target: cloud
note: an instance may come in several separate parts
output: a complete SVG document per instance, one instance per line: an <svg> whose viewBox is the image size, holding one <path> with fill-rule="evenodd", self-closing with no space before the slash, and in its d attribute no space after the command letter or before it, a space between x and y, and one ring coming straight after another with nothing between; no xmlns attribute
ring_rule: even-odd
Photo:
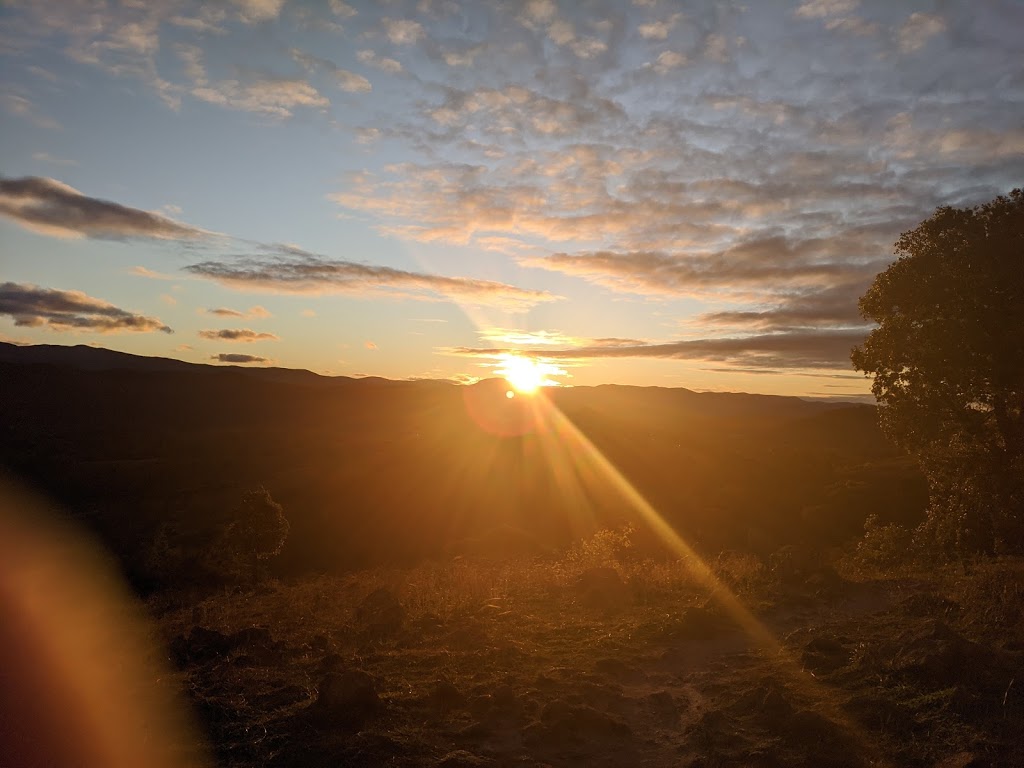
<svg viewBox="0 0 1024 768"><path fill-rule="evenodd" d="M859 313L858 299L870 285L870 278L866 277L862 280L854 280L815 291L806 291L783 297L782 301L766 308L720 311L705 313L697 317L698 322L714 327L742 328L769 331L787 331L817 328L862 328L866 325Z"/></svg>
<svg viewBox="0 0 1024 768"><path fill-rule="evenodd" d="M393 44L400 45L410 45L415 43L425 35L425 31L421 24L412 20L402 19L382 18L382 22L386 36Z"/></svg>
<svg viewBox="0 0 1024 768"><path fill-rule="evenodd" d="M261 341L278 341L279 337L274 334L265 332L258 332L248 329L221 329L219 330L202 330L198 331L198 336L207 340L217 340L234 342L249 343Z"/></svg>
<svg viewBox="0 0 1024 768"><path fill-rule="evenodd" d="M847 17L845 18L831 19L825 23L826 28L830 31L837 31L861 37L871 37L877 35L880 30L878 23L869 22L859 17Z"/></svg>
<svg viewBox="0 0 1024 768"><path fill-rule="evenodd" d="M41 162L53 165L64 166L77 166L79 165L78 161L74 160L57 157L45 152L37 152L32 154L32 159Z"/></svg>
<svg viewBox="0 0 1024 768"><path fill-rule="evenodd" d="M317 57L297 49L292 49L290 52L293 59L310 73L318 71L325 71L331 76L340 90L351 93L369 93L372 89L371 83L363 76L346 70L329 60Z"/></svg>
<svg viewBox="0 0 1024 768"><path fill-rule="evenodd" d="M819 369L848 368L851 348L863 342L867 334L863 331L823 331L778 333L737 337L696 339L665 343L600 345L543 350L542 357L553 360L579 360L603 358L663 358L710 361L758 369ZM492 358L522 351L508 348L470 348L462 347L441 350L446 353L471 357Z"/></svg>
<svg viewBox="0 0 1024 768"><path fill-rule="evenodd" d="M57 121L40 113L36 104L25 96L5 90L0 92L0 106L9 113L25 119L37 127L49 130L58 130L62 127Z"/></svg>
<svg viewBox="0 0 1024 768"><path fill-rule="evenodd" d="M360 62L373 67L390 74L400 74L403 70L402 63L392 58L381 56L371 50L360 50L357 54L357 58Z"/></svg>
<svg viewBox="0 0 1024 768"><path fill-rule="evenodd" d="M41 233L59 237L83 237L118 240L138 238L148 238L166 240L188 240L205 238L208 233L157 214L86 196L69 186L51 178L39 177L7 178L0 176L0 213L26 228Z"/></svg>
<svg viewBox="0 0 1024 768"><path fill-rule="evenodd" d="M484 340L492 343L513 345L522 347L543 349L560 346L585 347L634 346L646 344L643 340L620 338L606 338L594 339L571 336L558 331L526 331L496 327L478 330L478 335Z"/></svg>
<svg viewBox="0 0 1024 768"><path fill-rule="evenodd" d="M930 39L946 30L946 22L941 16L919 12L914 12L898 30L897 39L901 51L905 53L913 52L923 48Z"/></svg>
<svg viewBox="0 0 1024 768"><path fill-rule="evenodd" d="M374 341L367 340L364 344L365 349L372 351L376 351L378 349L378 345Z"/></svg>
<svg viewBox="0 0 1024 768"><path fill-rule="evenodd" d="M759 290L766 294L783 293L798 288L824 288L854 277L866 278L875 274L885 264L879 260L864 260L872 255L869 244L846 243L846 252L840 239L812 239L794 242L778 235L749 240L722 251L696 254L655 252L617 252L609 251L564 253L520 259L523 265L580 276L610 289L639 294L706 297L709 289L744 294Z"/></svg>
<svg viewBox="0 0 1024 768"><path fill-rule="evenodd" d="M359 13L355 8L342 0L329 0L329 5L332 12L335 15L342 18L350 18L355 16Z"/></svg>
<svg viewBox="0 0 1024 768"><path fill-rule="evenodd" d="M284 0L230 0L238 9L240 17L247 23L256 23L271 20L277 18L284 4Z"/></svg>
<svg viewBox="0 0 1024 768"><path fill-rule="evenodd" d="M842 15L849 13L856 9L859 4L859 0L807 0L794 11L795 16L808 19Z"/></svg>
<svg viewBox="0 0 1024 768"><path fill-rule="evenodd" d="M729 45L728 40L724 35L713 33L706 36L704 42L704 54L710 60L719 63L726 63L729 59Z"/></svg>
<svg viewBox="0 0 1024 768"><path fill-rule="evenodd" d="M304 79L284 77L255 77L249 81L225 80L192 88L191 95L202 101L237 110L260 113L271 117L290 118L294 110L299 107L324 109L330 106L330 101L319 93L316 88Z"/></svg>
<svg viewBox="0 0 1024 768"><path fill-rule="evenodd" d="M374 143L381 138L382 133L379 128L371 127L357 128L356 135L356 143L363 145L369 145Z"/></svg>
<svg viewBox="0 0 1024 768"><path fill-rule="evenodd" d="M639 35L643 38L649 40L665 40L678 23L682 18L682 13L676 13L667 19L662 21L652 22L639 25L637 29Z"/></svg>
<svg viewBox="0 0 1024 768"><path fill-rule="evenodd" d="M206 314L222 317L227 317L247 319L259 319L272 317L272 314L262 306L256 305L245 311L241 311L228 308L212 308L204 310Z"/></svg>
<svg viewBox="0 0 1024 768"><path fill-rule="evenodd" d="M477 58L485 49L486 45L477 45L461 50L445 50L441 52L442 57L446 64L451 67L467 67L472 66Z"/></svg>
<svg viewBox="0 0 1024 768"><path fill-rule="evenodd" d="M240 364L263 364L271 362L268 358L254 355L235 353L220 353L215 355L211 355L210 359L223 363Z"/></svg>
<svg viewBox="0 0 1024 768"><path fill-rule="evenodd" d="M0 285L0 314L12 317L16 326L33 327L45 326L58 331L81 331L101 333L140 332L155 332L173 333L171 329L158 319L133 313L79 291L67 291L43 288L36 285L5 282Z"/></svg>
<svg viewBox="0 0 1024 768"><path fill-rule="evenodd" d="M347 293L364 295L368 292L422 300L443 297L468 303L499 307L508 311L524 311L538 304L561 298L546 291L525 289L493 281L418 273L387 267L325 258L294 250L278 258L251 257L230 261L207 261L185 267L188 272L234 288L286 293Z"/></svg>
<svg viewBox="0 0 1024 768"><path fill-rule="evenodd" d="M660 74L665 74L672 70L687 64L687 58L684 54L674 51L664 51L658 55L653 65L653 69Z"/></svg>
<svg viewBox="0 0 1024 768"><path fill-rule="evenodd" d="M130 268L127 272L134 276L150 279L169 281L179 280L180 276L160 272L146 268L146 267L137 265Z"/></svg>

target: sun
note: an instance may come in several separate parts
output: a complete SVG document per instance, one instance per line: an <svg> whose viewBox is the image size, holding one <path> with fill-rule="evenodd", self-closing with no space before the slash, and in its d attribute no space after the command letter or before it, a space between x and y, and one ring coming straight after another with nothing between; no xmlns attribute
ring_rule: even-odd
<svg viewBox="0 0 1024 768"><path fill-rule="evenodd" d="M552 373L555 367L535 360L531 358L514 355L505 355L502 359L501 365L496 369L499 374L503 376L515 391L524 394L534 394L541 386L548 386L554 383L547 379L547 374ZM510 397L514 394L510 392Z"/></svg>

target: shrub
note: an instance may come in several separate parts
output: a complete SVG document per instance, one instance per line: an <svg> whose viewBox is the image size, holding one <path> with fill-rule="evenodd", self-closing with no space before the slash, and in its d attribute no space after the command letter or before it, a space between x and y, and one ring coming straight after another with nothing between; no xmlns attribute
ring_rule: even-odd
<svg viewBox="0 0 1024 768"><path fill-rule="evenodd" d="M280 553L290 529L280 504L276 503L266 489L261 486L244 494L240 503L233 511L219 538L210 553L211 558L224 576L256 582L262 574L266 561Z"/></svg>
<svg viewBox="0 0 1024 768"><path fill-rule="evenodd" d="M865 534L856 547L856 557L862 564L877 567L888 567L907 562L910 558L913 550L913 533L905 527L895 523L881 524L877 515L871 514L866 520L864 526Z"/></svg>

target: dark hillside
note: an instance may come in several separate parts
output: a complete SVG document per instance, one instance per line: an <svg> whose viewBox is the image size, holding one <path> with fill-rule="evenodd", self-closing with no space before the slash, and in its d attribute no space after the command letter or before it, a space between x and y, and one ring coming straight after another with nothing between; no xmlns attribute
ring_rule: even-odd
<svg viewBox="0 0 1024 768"><path fill-rule="evenodd" d="M541 549L564 545L570 538L631 518L614 480L597 470L576 436L550 422L528 429L534 405L526 398L506 399L504 383L490 380L468 388L432 381L409 382L321 377L310 372L179 365L79 346L59 365L55 351L5 345L0 370L0 462L14 474L53 497L99 532L136 569L160 527L202 539L249 488L262 484L285 509L293 529L279 567L289 570L338 568L438 554L495 529L525 530ZM873 407L766 396L697 393L682 389L605 386L559 390L542 394L685 536L706 548L745 548L754 540L771 547L808 538L827 546L859 533L872 498L887 498L893 519L915 520L924 505L916 470L893 452L877 430Z"/></svg>

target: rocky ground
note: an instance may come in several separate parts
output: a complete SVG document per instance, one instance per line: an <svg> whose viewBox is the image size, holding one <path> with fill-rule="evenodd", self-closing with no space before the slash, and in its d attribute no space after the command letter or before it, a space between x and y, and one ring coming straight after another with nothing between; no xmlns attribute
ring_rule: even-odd
<svg viewBox="0 0 1024 768"><path fill-rule="evenodd" d="M1017 560L944 570L941 575L840 576L828 567L784 581L761 573L759 584L732 584L767 634L742 629L719 596L698 588L656 590L648 580L605 566L554 579L539 566L491 566L457 563L425 571L328 578L227 593L197 601L161 597L153 601L180 686L192 702L218 764L226 766L590 766L1024 766L1024 565Z"/></svg>

